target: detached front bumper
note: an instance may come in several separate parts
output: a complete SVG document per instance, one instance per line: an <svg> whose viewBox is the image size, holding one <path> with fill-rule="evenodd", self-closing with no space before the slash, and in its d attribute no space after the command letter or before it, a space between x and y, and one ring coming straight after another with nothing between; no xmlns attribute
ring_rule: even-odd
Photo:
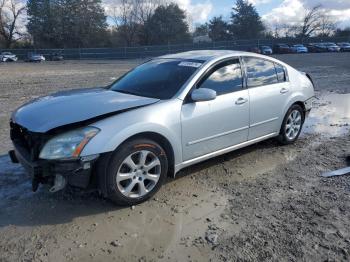
<svg viewBox="0 0 350 262"><path fill-rule="evenodd" d="M57 182L57 176L64 182L64 186L61 189L67 184L82 188L86 188L90 185L91 175L95 163L98 159L99 155L97 155L86 157L82 157L78 159L58 160L46 160L40 159L36 161L32 161L30 156L27 151L19 146L15 145L15 150L11 150L9 153L12 162L21 164L30 176L33 182L33 191L36 191L39 183L48 184L54 187Z"/></svg>

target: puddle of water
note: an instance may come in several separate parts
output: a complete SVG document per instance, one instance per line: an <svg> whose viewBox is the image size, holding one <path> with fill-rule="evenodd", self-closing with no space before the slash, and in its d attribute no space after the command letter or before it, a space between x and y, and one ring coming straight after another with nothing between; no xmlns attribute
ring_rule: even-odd
<svg viewBox="0 0 350 262"><path fill-rule="evenodd" d="M157 260L166 260L171 257L179 261L187 261L189 256L198 261L205 261L211 249L203 250L204 247L194 247L192 243L196 237L200 237L204 240L205 233L208 229L208 225L213 223L223 229L228 227L228 221L222 221L220 216L227 206L227 196L220 192L212 192L212 189L197 184L195 180L189 179L179 179L164 185L156 197L157 201L151 200L135 207L135 211L129 208L120 209L97 198L92 198L77 200L67 200L40 191L34 195L31 191L30 182L19 165L12 164L7 156L0 156L0 206L3 210L0 214L0 225L4 226L3 230L11 230L9 224L16 225L16 230L23 231L26 227L35 228L47 227L54 232L62 232L59 234L53 233L59 246L58 248L50 251L50 258L61 257L64 252L70 257L80 257L79 261L110 261L112 257L124 258L130 261L136 260L141 257ZM113 247L110 243L116 239L121 246ZM41 215L43 210L47 211L46 216ZM94 226L97 221L98 226Z"/></svg>
<svg viewBox="0 0 350 262"><path fill-rule="evenodd" d="M314 104L314 106L308 118L306 119L304 127L304 133L319 133L326 136L340 136L349 133L350 129L350 94L327 94L320 97L320 100L317 100Z"/></svg>
<svg viewBox="0 0 350 262"><path fill-rule="evenodd" d="M23 168L18 164L13 164L10 159L7 155L2 155L4 156L0 156L0 199L5 200L12 200L16 199L17 200L28 197L28 196L32 195L31 186L30 180L25 173ZM5 201L0 201L0 207L2 207Z"/></svg>

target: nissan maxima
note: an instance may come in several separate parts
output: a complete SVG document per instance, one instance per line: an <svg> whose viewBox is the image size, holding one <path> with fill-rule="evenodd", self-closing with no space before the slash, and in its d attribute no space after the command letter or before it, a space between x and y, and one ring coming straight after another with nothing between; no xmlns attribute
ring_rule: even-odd
<svg viewBox="0 0 350 262"><path fill-rule="evenodd" d="M283 144L290 144L296 141L301 131L306 116L311 109L315 90L310 76L276 59L262 55L245 52L231 51L193 51L155 58L138 66L107 87L66 91L39 98L20 107L13 113L10 121L11 133L14 149L9 154L13 162L20 162L31 176L33 191L37 190L39 184L47 184L50 191L55 192L69 185L83 188L94 187L103 195L119 205L134 205L147 200L159 190L167 176L174 177L181 169L219 155L271 138L276 138Z"/></svg>

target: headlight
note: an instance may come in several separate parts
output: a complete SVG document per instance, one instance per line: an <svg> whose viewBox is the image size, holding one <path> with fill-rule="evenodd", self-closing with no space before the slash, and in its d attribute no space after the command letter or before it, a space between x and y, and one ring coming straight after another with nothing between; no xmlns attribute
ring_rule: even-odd
<svg viewBox="0 0 350 262"><path fill-rule="evenodd" d="M39 158L44 159L63 159L75 157L78 157L87 143L101 130L95 127L86 127L71 131L55 137L49 140L41 151L39 157Z"/></svg>

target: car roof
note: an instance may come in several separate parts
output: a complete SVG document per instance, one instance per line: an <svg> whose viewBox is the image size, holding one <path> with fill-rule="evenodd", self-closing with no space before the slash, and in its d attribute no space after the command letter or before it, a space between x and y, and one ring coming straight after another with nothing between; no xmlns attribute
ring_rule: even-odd
<svg viewBox="0 0 350 262"><path fill-rule="evenodd" d="M242 51L222 50L198 50L194 51L191 51L173 54L172 54L161 56L158 58L179 59L185 59L183 60L190 59L196 60L209 61L215 59L222 58L220 57L234 56L251 55L252 53Z"/></svg>

